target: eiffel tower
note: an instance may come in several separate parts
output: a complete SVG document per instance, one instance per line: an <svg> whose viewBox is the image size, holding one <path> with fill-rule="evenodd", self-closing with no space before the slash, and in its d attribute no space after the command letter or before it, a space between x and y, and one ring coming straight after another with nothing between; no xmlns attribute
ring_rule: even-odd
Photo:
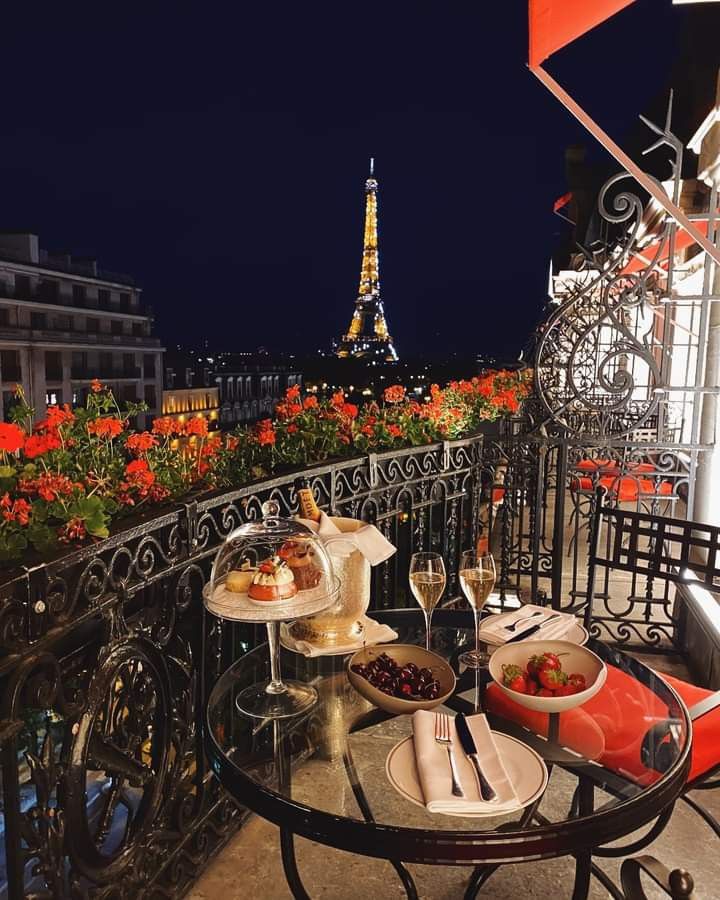
<svg viewBox="0 0 720 900"><path fill-rule="evenodd" d="M352 319L347 332L341 337L336 353L339 358L363 358L378 362L397 362L398 356L389 333L380 294L378 236L378 183L374 176L374 159L370 160L370 175L365 184L366 204L363 251L359 290Z"/></svg>

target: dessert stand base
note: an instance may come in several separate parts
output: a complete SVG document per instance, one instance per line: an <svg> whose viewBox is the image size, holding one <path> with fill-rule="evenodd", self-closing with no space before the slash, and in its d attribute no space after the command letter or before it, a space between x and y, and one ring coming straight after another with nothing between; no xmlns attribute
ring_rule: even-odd
<svg viewBox="0 0 720 900"><path fill-rule="evenodd" d="M490 654L481 650L477 651L473 650L462 653L458 659L460 666L469 669L485 669L489 666Z"/></svg>
<svg viewBox="0 0 720 900"><path fill-rule="evenodd" d="M239 712L250 717L264 719L287 718L301 714L314 706L318 698L317 691L311 686L290 680L277 685L271 681L252 685L239 693L235 701Z"/></svg>

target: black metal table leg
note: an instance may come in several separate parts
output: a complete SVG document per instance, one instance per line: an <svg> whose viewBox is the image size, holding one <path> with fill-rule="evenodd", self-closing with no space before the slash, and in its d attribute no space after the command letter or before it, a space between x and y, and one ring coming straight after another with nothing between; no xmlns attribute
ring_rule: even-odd
<svg viewBox="0 0 720 900"><path fill-rule="evenodd" d="M475 900L479 892L482 887L496 870L502 867L499 865L479 866L475 868L467 886L464 896L464 900ZM540 797L525 809L518 823L521 828L527 827L532 821L543 798ZM548 764L548 784L553 768L552 764Z"/></svg>
<svg viewBox="0 0 720 900"><path fill-rule="evenodd" d="M375 822L374 817L359 779L357 773L349 746L346 743L343 755L343 761L346 773L356 800L366 822ZM401 880L407 896L408 900L418 900L418 896L416 886L410 873L402 863L396 860L389 860Z"/></svg>
<svg viewBox="0 0 720 900"><path fill-rule="evenodd" d="M587 900L592 872L592 854L590 850L576 854L576 872L572 900ZM581 776L577 796L578 815L583 816L592 813L594 808L594 786L592 782Z"/></svg>
<svg viewBox="0 0 720 900"><path fill-rule="evenodd" d="M312 900L304 888L297 867L294 848L294 837L293 833L281 827L280 832L281 853L284 872L288 886L295 900Z"/></svg>

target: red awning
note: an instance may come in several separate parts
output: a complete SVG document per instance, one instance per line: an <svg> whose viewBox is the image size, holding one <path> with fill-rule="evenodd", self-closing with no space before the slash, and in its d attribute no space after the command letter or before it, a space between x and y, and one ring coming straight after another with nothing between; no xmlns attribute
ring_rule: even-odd
<svg viewBox="0 0 720 900"><path fill-rule="evenodd" d="M659 246L659 241L653 241L642 249L634 252L632 257L622 271L623 275L646 269L655 257ZM681 229L676 231L675 252L679 252L695 244L695 239ZM655 265L667 268L669 245L667 241ZM708 229L708 220L700 221L695 220L694 224L703 235L707 235Z"/></svg>
<svg viewBox="0 0 720 900"><path fill-rule="evenodd" d="M552 54L633 2L635 0L529 0L529 64L531 68L537 67Z"/></svg>

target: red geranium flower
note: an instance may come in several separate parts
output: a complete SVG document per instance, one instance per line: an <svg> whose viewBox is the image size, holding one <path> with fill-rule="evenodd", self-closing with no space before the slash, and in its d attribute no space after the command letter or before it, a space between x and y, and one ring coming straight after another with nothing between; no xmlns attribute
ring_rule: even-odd
<svg viewBox="0 0 720 900"><path fill-rule="evenodd" d="M25 442L25 434L19 426L11 423L0 423L0 450L13 453L22 448Z"/></svg>
<svg viewBox="0 0 720 900"><path fill-rule="evenodd" d="M87 428L89 433L96 436L111 439L120 434L123 429L123 423L118 419L114 417L103 417L94 420L88 423Z"/></svg>
<svg viewBox="0 0 720 900"><path fill-rule="evenodd" d="M163 436L169 436L180 432L180 428L177 422L173 419L169 417L158 417L153 421L152 430L155 434L159 434Z"/></svg>
<svg viewBox="0 0 720 900"><path fill-rule="evenodd" d="M300 385L295 385L286 389L286 400L299 400L300 396Z"/></svg>
<svg viewBox="0 0 720 900"><path fill-rule="evenodd" d="M127 439L126 444L127 448L133 452L138 453L144 452L158 445L157 439L150 433L146 431L141 433L131 434Z"/></svg>
<svg viewBox="0 0 720 900"><path fill-rule="evenodd" d="M101 391L103 387L102 383L96 378L91 381L91 389L93 393L97 393Z"/></svg>
<svg viewBox="0 0 720 900"><path fill-rule="evenodd" d="M347 403L343 403L341 409L342 413L346 416L351 419L355 419L358 414L358 408L355 404Z"/></svg>
<svg viewBox="0 0 720 900"><path fill-rule="evenodd" d="M184 433L189 436L195 435L201 437L206 437L208 433L208 425L207 420L201 417L196 417L189 420L185 426Z"/></svg>
<svg viewBox="0 0 720 900"><path fill-rule="evenodd" d="M405 398L405 389L402 385L396 384L386 388L384 392L384 400L389 403L401 403Z"/></svg>
<svg viewBox="0 0 720 900"><path fill-rule="evenodd" d="M276 441L276 435L271 419L265 419L256 424L256 432L258 443L261 445L274 445Z"/></svg>
<svg viewBox="0 0 720 900"><path fill-rule="evenodd" d="M305 410L313 409L318 407L318 400L314 395L306 396L303 402L303 406Z"/></svg>

